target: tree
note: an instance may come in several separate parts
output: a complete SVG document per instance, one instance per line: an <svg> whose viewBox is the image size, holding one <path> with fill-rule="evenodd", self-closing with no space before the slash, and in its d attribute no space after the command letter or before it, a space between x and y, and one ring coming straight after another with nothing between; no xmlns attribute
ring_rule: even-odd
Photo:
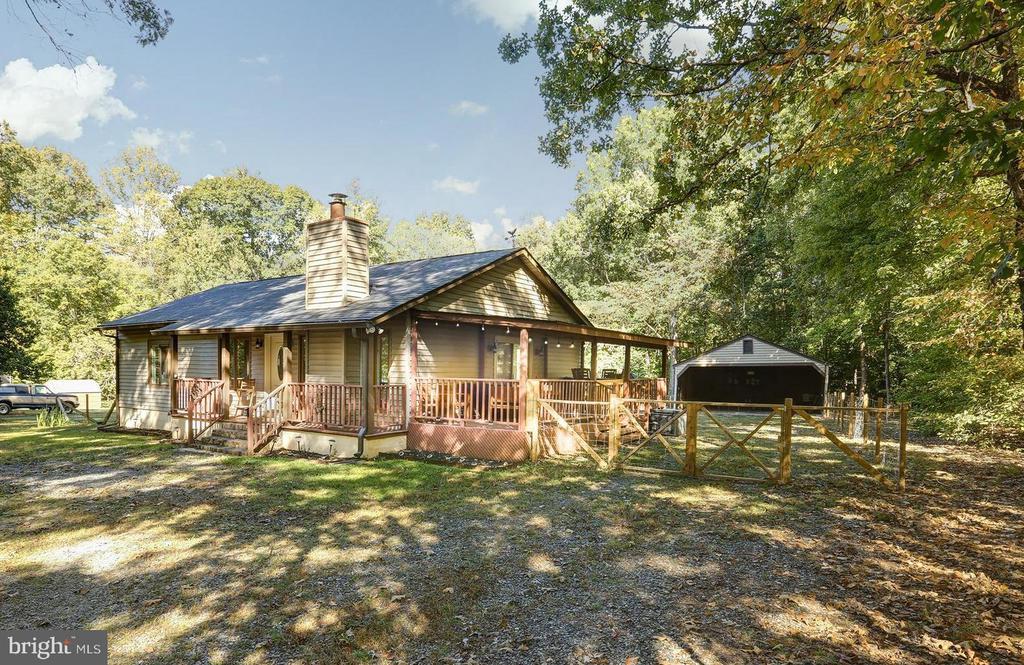
<svg viewBox="0 0 1024 665"><path fill-rule="evenodd" d="M460 215L452 216L442 211L418 216L414 221L400 220L391 230L387 238L387 251L391 261L402 261L472 252L476 250L476 244L470 221Z"/></svg>
<svg viewBox="0 0 1024 665"><path fill-rule="evenodd" d="M29 19L46 37L56 51L69 61L74 59L74 55L64 42L63 37L73 38L75 34L67 28L59 25L51 14L51 10L65 21L69 19L86 22L97 16L110 16L126 23L136 30L135 40L141 47L153 45L165 38L173 22L172 14L158 6L153 0L101 0L96 4L81 0L24 0L24 7ZM7 9L17 16L19 3L10 3ZM58 33L64 33L62 37L58 37Z"/></svg>
<svg viewBox="0 0 1024 665"><path fill-rule="evenodd" d="M0 272L0 339L5 340L0 346L0 375L9 375L20 378L31 379L35 378L39 368L29 352L33 337L31 327L22 314L21 305L14 292L14 282L6 273Z"/></svg>
<svg viewBox="0 0 1024 665"><path fill-rule="evenodd" d="M306 223L324 217L324 207L304 190L295 186L279 187L239 167L219 177L205 178L174 196L174 205L178 217L167 228L171 241L183 241L186 235L199 232L216 234L222 232L220 245L208 248L207 260L222 264L224 281L256 280L301 272L303 267L303 238Z"/></svg>
<svg viewBox="0 0 1024 665"><path fill-rule="evenodd" d="M1014 276L1018 292L1018 319L1024 344L1024 168L1018 139L1024 123L1020 75L1023 13L1019 6L1009 3L921 0L837 4L829 0L753 3L743 0L656 1L606 0L543 7L534 35L506 36L500 48L505 59L514 63L534 49L545 69L539 87L552 128L541 142L541 149L561 164L593 139L605 146L613 122L623 110L637 110L654 100L667 104L676 115L658 167L665 207L688 203L712 185L733 179L742 154L755 155L759 170L806 165L831 168L853 163L869 164L886 173L941 168L953 178L950 187L966 188L978 178L996 178L1003 184L998 210L970 210L970 218L978 225L997 223L1003 231L994 245L976 248L995 277Z"/></svg>

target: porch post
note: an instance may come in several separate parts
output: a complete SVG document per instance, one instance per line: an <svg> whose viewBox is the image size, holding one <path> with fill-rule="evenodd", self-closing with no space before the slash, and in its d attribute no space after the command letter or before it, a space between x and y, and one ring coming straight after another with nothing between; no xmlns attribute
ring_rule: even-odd
<svg viewBox="0 0 1024 665"><path fill-rule="evenodd" d="M177 334L172 334L170 339L171 343L168 366L168 371L170 390L170 409L172 413L177 412L178 408L177 383L178 361L179 340Z"/></svg>
<svg viewBox="0 0 1024 665"><path fill-rule="evenodd" d="M622 377L624 381L628 382L630 377L631 371L631 344L626 343L625 348L625 354L623 374Z"/></svg>
<svg viewBox="0 0 1024 665"><path fill-rule="evenodd" d="M230 391L231 387L230 382L230 337L229 333L221 333L219 336L219 361L220 365L219 378L223 381L222 392L221 407L222 411L225 415L229 415L230 403Z"/></svg>
<svg viewBox="0 0 1024 665"><path fill-rule="evenodd" d="M597 376L597 342L595 338L590 343L590 366L591 380L596 380L600 377Z"/></svg>
<svg viewBox="0 0 1024 665"><path fill-rule="evenodd" d="M526 431L527 389L529 353L529 331L525 328L520 329L518 368L519 386L518 402L519 424L519 431Z"/></svg>
<svg viewBox="0 0 1024 665"><path fill-rule="evenodd" d="M417 398L416 387L416 380L418 372L417 354L418 348L418 322L410 313L407 320L406 351L407 368L406 379L407 405L406 427L412 422Z"/></svg>
<svg viewBox="0 0 1024 665"><path fill-rule="evenodd" d="M375 401L373 397L374 373L374 361L375 333L368 333L360 338L361 381L362 395L363 424L367 433L371 433L373 429L374 413L373 413Z"/></svg>
<svg viewBox="0 0 1024 665"><path fill-rule="evenodd" d="M293 334L290 330L284 332L283 336L282 351L282 383L287 387L282 391L281 400L282 408L285 420L291 420L290 402L291 400L291 389L289 385L293 380L292 363Z"/></svg>

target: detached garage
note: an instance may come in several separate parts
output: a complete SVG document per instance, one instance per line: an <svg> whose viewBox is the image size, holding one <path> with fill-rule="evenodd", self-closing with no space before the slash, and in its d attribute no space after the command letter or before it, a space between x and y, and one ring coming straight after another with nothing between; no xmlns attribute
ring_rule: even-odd
<svg viewBox="0 0 1024 665"><path fill-rule="evenodd" d="M828 366L818 360L750 335L745 335L698 356L676 364L672 370L673 389L677 399L686 401L780 404L790 396L797 405L822 405L828 384Z"/></svg>

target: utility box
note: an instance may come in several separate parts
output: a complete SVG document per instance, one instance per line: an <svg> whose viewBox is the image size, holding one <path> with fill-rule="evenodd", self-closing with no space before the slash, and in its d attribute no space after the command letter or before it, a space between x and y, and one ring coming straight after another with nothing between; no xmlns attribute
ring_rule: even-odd
<svg viewBox="0 0 1024 665"><path fill-rule="evenodd" d="M658 430L663 424L669 421L678 414L683 412L678 409L652 409L648 422L648 434L652 434ZM674 436L679 436L680 431L680 422L685 418L679 418L662 433Z"/></svg>

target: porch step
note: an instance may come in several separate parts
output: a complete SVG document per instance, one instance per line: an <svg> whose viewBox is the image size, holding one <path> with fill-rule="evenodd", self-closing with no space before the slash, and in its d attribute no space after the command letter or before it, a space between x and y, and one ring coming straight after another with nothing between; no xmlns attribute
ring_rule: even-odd
<svg viewBox="0 0 1024 665"><path fill-rule="evenodd" d="M214 429L209 436L204 438L203 441L215 445L230 447L238 447L244 450L247 446L247 439L244 432L240 435L232 431L220 431Z"/></svg>
<svg viewBox="0 0 1024 665"><path fill-rule="evenodd" d="M246 455L246 450L245 441L241 442L242 446L230 445L223 445L213 442L212 439L205 439L201 442L198 442L188 447L199 449L204 451L236 456L242 456Z"/></svg>

